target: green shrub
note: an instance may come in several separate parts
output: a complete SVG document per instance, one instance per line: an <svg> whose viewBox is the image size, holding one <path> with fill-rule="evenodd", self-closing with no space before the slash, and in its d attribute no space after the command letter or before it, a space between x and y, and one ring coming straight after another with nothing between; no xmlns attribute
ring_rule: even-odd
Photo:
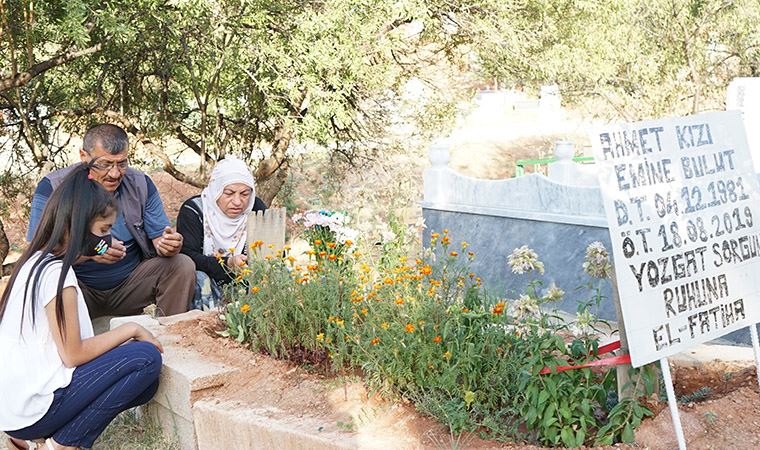
<svg viewBox="0 0 760 450"><path fill-rule="evenodd" d="M310 237L309 263L298 264L286 251L264 260L251 260L234 285L227 287L226 296L229 301L223 316L228 328L223 334L251 344L253 348L281 358L301 359L305 351L311 355L308 360L335 374L360 371L371 390L387 397L402 397L411 400L419 410L445 423L453 433L481 431L490 437L572 447L595 442L631 441L632 431L648 411L635 400L609 404L608 395L616 390L615 371L583 369L540 375L542 369L594 360L599 342L588 330L593 323L589 304L579 312L580 323L568 323L547 311L547 304L560 299L563 292L552 285L542 296L542 285L534 280L518 299L510 300L490 296L481 287L480 279L468 267L475 256L464 242L455 245L446 231L432 234L431 246L415 261L403 256L404 229L394 224L395 244L382 245L377 255L370 252L360 255L352 241L333 246L334 238L325 228ZM530 248L522 247L511 254L509 262L516 275L543 271L543 266Z"/></svg>

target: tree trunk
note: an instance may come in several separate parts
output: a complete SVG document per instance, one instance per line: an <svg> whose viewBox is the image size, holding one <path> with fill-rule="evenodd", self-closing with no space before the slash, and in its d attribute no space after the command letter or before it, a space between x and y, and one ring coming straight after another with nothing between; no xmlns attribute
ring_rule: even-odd
<svg viewBox="0 0 760 450"><path fill-rule="evenodd" d="M275 132L275 138L272 147L271 155L265 159L261 161L254 175L256 180L256 195L264 201L267 205L271 205L272 201L286 182L289 170L288 157L285 155L292 137L290 133L281 126L278 126Z"/></svg>
<svg viewBox="0 0 760 450"><path fill-rule="evenodd" d="M9 251L10 247L9 243L3 224L2 219L0 219L0 265L1 267Z"/></svg>

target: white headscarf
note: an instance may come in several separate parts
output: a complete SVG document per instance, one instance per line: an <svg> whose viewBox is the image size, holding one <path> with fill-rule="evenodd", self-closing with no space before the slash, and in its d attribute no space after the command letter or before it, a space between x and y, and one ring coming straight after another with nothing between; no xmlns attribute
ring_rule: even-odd
<svg viewBox="0 0 760 450"><path fill-rule="evenodd" d="M255 202L255 182L250 170L244 162L232 156L227 156L226 158L218 162L212 172L208 185L201 193L203 209L204 230L203 253L209 256L215 256L220 250L223 255L229 254L229 249L234 248L237 255L243 251L246 241L247 213L251 211ZM228 217L219 207L217 202L227 185L241 183L249 186L252 190L249 203L240 215L235 218Z"/></svg>

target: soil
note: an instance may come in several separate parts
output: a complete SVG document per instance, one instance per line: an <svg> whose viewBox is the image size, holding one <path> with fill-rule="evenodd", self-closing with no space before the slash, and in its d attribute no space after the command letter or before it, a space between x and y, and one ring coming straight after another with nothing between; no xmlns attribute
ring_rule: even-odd
<svg viewBox="0 0 760 450"><path fill-rule="evenodd" d="M369 408L375 411L370 421L373 428L403 423L408 432L418 436L423 446L432 448L451 447L456 441L441 424L416 412L410 405L388 403L376 397L369 398L364 386L355 380L343 381L310 372L290 362L278 360L250 351L247 347L229 339L220 338L216 332L224 327L215 316L209 315L198 319L177 323L169 327L169 332L182 337L181 342L211 360L240 368L222 387L213 392L204 391L202 396L213 395L214 399L244 402L254 406L267 404L299 417L306 416L323 419L329 423L353 423L358 412ZM715 361L709 365L674 367L672 371L685 436L690 449L742 450L760 448L760 398L754 367ZM657 416L645 420L636 432L637 444L593 447L597 450L646 448L654 450L669 450L677 447L669 410L666 402L655 399L649 402ZM536 446L481 440L475 434L459 437L458 446L468 448L495 448L544 449ZM258 396L243 395L247 386L257 384ZM270 390L262 393L256 380L267 379Z"/></svg>

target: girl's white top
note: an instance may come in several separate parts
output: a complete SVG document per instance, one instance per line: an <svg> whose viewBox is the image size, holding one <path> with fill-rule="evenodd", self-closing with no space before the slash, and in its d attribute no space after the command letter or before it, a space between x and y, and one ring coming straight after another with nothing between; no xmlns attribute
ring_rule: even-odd
<svg viewBox="0 0 760 450"><path fill-rule="evenodd" d="M31 267L40 256L38 252L23 265L13 286L5 287L11 290L4 316L0 322L0 404L0 430L11 431L21 429L34 424L45 415L53 401L54 391L70 384L74 369L65 367L52 336L45 308L55 297L62 266L60 261L53 262L46 266L40 278L34 327L31 320L31 292L34 275L31 280L22 327L22 314L24 291ZM77 290L77 307L81 338L86 339L94 335L87 307L73 270L69 269L64 282L64 288L72 286Z"/></svg>

